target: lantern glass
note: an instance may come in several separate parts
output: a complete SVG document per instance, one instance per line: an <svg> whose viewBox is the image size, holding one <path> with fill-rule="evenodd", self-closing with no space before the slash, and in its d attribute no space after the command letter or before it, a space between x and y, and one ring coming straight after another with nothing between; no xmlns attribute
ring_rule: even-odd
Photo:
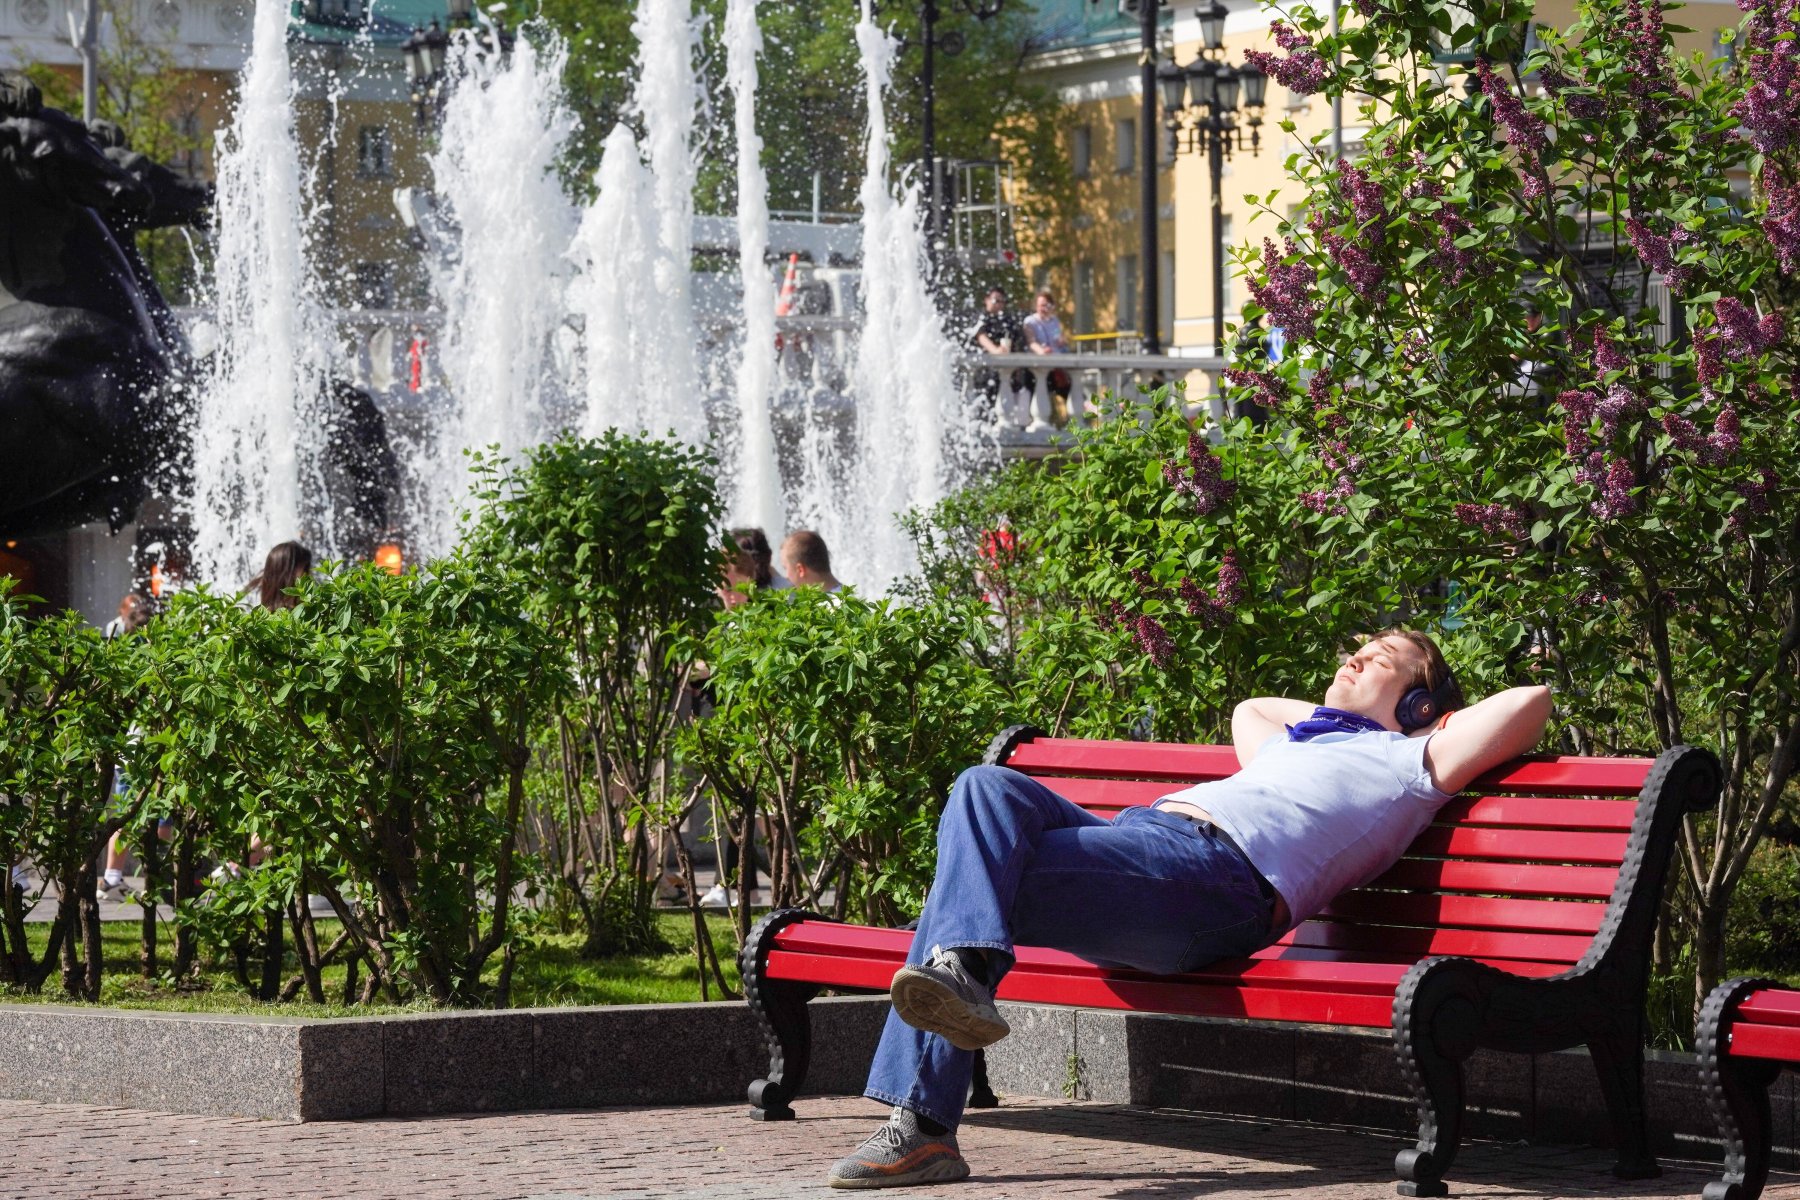
<svg viewBox="0 0 1800 1200"><path fill-rule="evenodd" d="M1237 72L1227 65L1221 64L1217 73L1217 88L1220 112L1228 114L1237 112L1240 84Z"/></svg>
<svg viewBox="0 0 1800 1200"><path fill-rule="evenodd" d="M1212 2L1199 8L1196 13L1200 25L1203 47L1210 52L1215 52L1222 49L1224 28L1228 10L1218 0Z"/></svg>
<svg viewBox="0 0 1800 1200"><path fill-rule="evenodd" d="M1246 63L1238 68L1238 77L1242 84L1245 106L1250 109L1261 109L1265 103L1267 75L1253 64Z"/></svg>
<svg viewBox="0 0 1800 1200"><path fill-rule="evenodd" d="M1213 70L1213 64L1204 60L1198 60L1187 68L1190 100L1197 107L1207 107L1216 103L1216 87L1217 77Z"/></svg>
<svg viewBox="0 0 1800 1200"><path fill-rule="evenodd" d="M1165 62L1158 68L1157 79L1162 95L1165 110L1172 114L1182 110L1187 86L1187 73L1174 62Z"/></svg>

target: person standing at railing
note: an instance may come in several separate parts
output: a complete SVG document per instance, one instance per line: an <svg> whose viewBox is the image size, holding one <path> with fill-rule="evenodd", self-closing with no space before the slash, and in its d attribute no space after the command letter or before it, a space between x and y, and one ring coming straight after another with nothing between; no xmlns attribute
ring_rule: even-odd
<svg viewBox="0 0 1800 1200"><path fill-rule="evenodd" d="M997 285L988 289L984 299L984 308L971 336L972 345L985 353L993 355L1025 352L1027 337L1022 319L1008 307L1006 289ZM984 399L990 411L999 395L1001 378L998 370L982 369L976 372L974 382L976 390ZM1035 373L1025 368L1014 368L1008 379L1010 397L1016 405L1019 391L1025 392L1027 402L1036 385Z"/></svg>
<svg viewBox="0 0 1800 1200"><path fill-rule="evenodd" d="M1057 302L1052 292L1045 288L1036 294L1033 313L1024 319L1023 324L1030 352L1041 355L1073 353L1073 349L1066 337L1057 314ZM1068 399L1073 385L1072 377L1066 369L1058 367L1049 370L1046 382L1052 397L1053 422L1058 424L1066 423Z"/></svg>

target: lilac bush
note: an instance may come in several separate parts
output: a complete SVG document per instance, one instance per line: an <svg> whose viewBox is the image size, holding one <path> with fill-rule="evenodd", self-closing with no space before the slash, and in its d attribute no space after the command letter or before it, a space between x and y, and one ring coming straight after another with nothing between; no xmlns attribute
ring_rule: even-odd
<svg viewBox="0 0 1800 1200"><path fill-rule="evenodd" d="M1294 519L1286 541L1358 578L1369 564L1409 582L1430 571L1454 584L1460 628L1449 640L1478 684L1537 676L1557 686L1561 749L1645 754L1684 741L1714 747L1728 771L1720 813L1689 823L1682 855L1689 885L1661 949L1692 943L1701 995L1723 969L1725 911L1760 839L1794 787L1800 744L1800 440L1794 396L1800 299L1800 1L1744 0L1732 55L1678 54L1658 0L1581 0L1567 30L1540 29L1537 48L1523 54L1534 6L1515 0L1477 0L1464 28L1471 64L1440 68L1430 57L1442 5L1378 4L1333 37L1323 7L1289 9L1280 41L1289 59L1263 68L1362 106L1367 139L1353 159L1335 160L1315 140L1291 165L1308 198L1303 222L1267 211L1275 236L1243 260L1255 305L1289 333L1289 355L1277 368L1246 360L1227 373L1231 389L1273 413L1268 431L1245 437L1238 495L1208 522L1275 508ZM1339 597L1348 588L1317 577L1313 585Z"/></svg>

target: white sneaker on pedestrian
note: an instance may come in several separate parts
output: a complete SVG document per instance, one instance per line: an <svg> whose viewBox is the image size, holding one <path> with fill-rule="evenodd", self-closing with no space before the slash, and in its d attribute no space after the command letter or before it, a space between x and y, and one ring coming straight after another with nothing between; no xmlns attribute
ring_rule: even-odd
<svg viewBox="0 0 1800 1200"><path fill-rule="evenodd" d="M736 896L734 891L727 888L720 884L715 884L701 897L700 906L704 908L727 908L736 903Z"/></svg>

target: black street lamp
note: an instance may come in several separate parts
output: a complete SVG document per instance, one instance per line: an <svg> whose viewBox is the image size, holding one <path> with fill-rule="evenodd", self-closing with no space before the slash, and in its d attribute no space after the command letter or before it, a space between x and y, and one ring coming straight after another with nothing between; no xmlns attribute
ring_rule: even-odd
<svg viewBox="0 0 1800 1200"><path fill-rule="evenodd" d="M434 16L426 28L415 27L400 47L404 58L416 120L420 129L428 129L441 111L446 92L448 52L453 40L472 40L482 55L498 49L503 54L510 50L514 38L497 20L477 30L473 0L448 0L448 32Z"/></svg>
<svg viewBox="0 0 1800 1200"><path fill-rule="evenodd" d="M1157 72L1165 110L1164 126L1173 152L1200 151L1207 153L1211 185L1215 354L1224 355L1225 338L1222 185L1223 163L1236 149L1259 155L1267 76L1251 63L1235 66L1223 61L1223 29L1227 10L1216 0L1198 11L1202 34L1202 54L1184 69L1170 61ZM1238 123L1240 97L1248 116L1245 126Z"/></svg>
<svg viewBox="0 0 1800 1200"><path fill-rule="evenodd" d="M921 73L922 117L921 140L921 165L926 231L929 245L935 249L943 227L942 201L947 190L938 176L935 146L935 53L941 50L946 57L957 57L966 47L966 39L959 31L951 30L940 36L935 27L942 14L939 0L922 0L920 12L922 57ZM956 0L961 8L977 21L987 21L999 16L1005 0Z"/></svg>

